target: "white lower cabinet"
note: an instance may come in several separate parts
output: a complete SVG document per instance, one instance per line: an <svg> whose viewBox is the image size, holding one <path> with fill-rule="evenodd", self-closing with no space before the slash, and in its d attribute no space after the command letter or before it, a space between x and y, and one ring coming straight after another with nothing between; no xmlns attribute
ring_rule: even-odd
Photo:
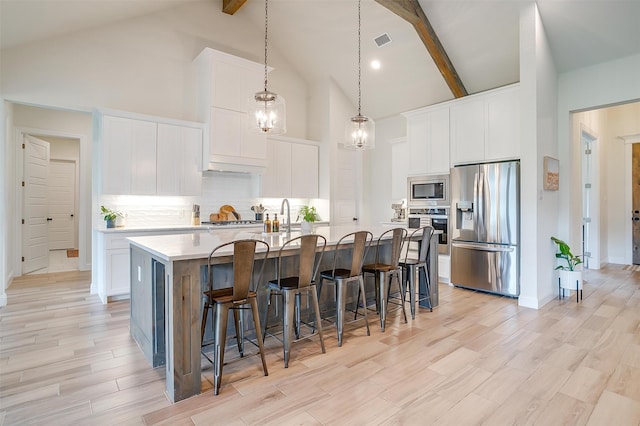
<svg viewBox="0 0 640 426"><path fill-rule="evenodd" d="M97 251L98 249L97 280L96 286L99 299L105 304L110 301L129 298L131 289L130 245L127 239L131 237L141 236L164 235L199 232L206 232L206 229L199 230L195 229L186 229L182 230L167 230L145 231L117 232L97 232Z"/></svg>
<svg viewBox="0 0 640 426"><path fill-rule="evenodd" d="M441 282L450 283L450 271L451 267L450 260L450 256L446 255L438 254L438 269L439 281Z"/></svg>

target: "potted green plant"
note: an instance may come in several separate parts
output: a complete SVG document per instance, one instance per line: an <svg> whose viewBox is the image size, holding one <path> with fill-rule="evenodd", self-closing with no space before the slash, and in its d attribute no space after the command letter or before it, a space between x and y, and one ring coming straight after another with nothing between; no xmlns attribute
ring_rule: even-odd
<svg viewBox="0 0 640 426"><path fill-rule="evenodd" d="M558 247L558 251L555 256L556 258L564 260L565 264L558 265L555 269L559 271L560 287L573 290L578 290L582 289L582 270L578 266L583 263L582 259L583 255L574 255L571 250L570 246L564 241L552 236L551 239Z"/></svg>
<svg viewBox="0 0 640 426"><path fill-rule="evenodd" d="M101 213L103 217L106 222L106 227L109 228L115 228L116 223L116 219L119 217L123 217L123 214L121 212L112 210L105 207L105 206L101 205Z"/></svg>
<svg viewBox="0 0 640 426"><path fill-rule="evenodd" d="M313 228L313 224L316 220L320 220L315 207L303 205L301 206L299 211L298 218L302 217L301 228L303 233L308 233L312 232Z"/></svg>

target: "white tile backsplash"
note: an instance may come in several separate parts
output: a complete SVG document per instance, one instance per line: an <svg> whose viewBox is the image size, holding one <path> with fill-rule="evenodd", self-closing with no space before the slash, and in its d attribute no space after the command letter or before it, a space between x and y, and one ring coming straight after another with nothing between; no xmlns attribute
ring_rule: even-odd
<svg viewBox="0 0 640 426"><path fill-rule="evenodd" d="M279 214L282 199L260 198L260 176L256 174L233 173L223 172L207 172L203 174L202 196L177 197L163 196L101 195L100 204L112 209L121 211L125 216L123 225L128 226L158 226L187 225L191 223L191 213L193 204L199 204L201 221L209 221L209 213L217 213L222 205L227 204L232 205L240 215L242 219L255 219L254 213L250 206L262 203L273 220L274 212ZM291 199L291 220L295 223L300 205L311 204L316 205L319 200Z"/></svg>

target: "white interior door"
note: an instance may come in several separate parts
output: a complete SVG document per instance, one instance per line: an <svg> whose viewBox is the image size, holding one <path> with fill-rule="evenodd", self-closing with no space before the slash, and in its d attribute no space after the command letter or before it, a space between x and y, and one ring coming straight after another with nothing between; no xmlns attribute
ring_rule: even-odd
<svg viewBox="0 0 640 426"><path fill-rule="evenodd" d="M24 143L24 187L23 198L24 202L23 217L24 215L22 254L24 260L22 270L23 274L47 267L49 260L47 179L50 156L50 143L25 134Z"/></svg>
<svg viewBox="0 0 640 426"><path fill-rule="evenodd" d="M51 250L75 248L75 233L76 225L75 215L76 173L76 163L73 161L59 160L50 160L49 167L48 192L49 196L49 217L53 219L49 224L48 228L49 248Z"/></svg>

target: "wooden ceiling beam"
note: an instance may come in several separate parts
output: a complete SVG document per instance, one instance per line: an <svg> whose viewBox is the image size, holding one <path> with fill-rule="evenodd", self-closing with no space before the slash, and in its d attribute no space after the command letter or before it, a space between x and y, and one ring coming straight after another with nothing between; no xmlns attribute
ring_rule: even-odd
<svg viewBox="0 0 640 426"><path fill-rule="evenodd" d="M236 12L245 4L246 0L223 0L223 6L222 11L225 13L232 15Z"/></svg>
<svg viewBox="0 0 640 426"><path fill-rule="evenodd" d="M378 3L399 16L413 25L419 36L442 75L453 94L457 98L464 97L468 94L461 80L429 21L417 0L374 0Z"/></svg>

